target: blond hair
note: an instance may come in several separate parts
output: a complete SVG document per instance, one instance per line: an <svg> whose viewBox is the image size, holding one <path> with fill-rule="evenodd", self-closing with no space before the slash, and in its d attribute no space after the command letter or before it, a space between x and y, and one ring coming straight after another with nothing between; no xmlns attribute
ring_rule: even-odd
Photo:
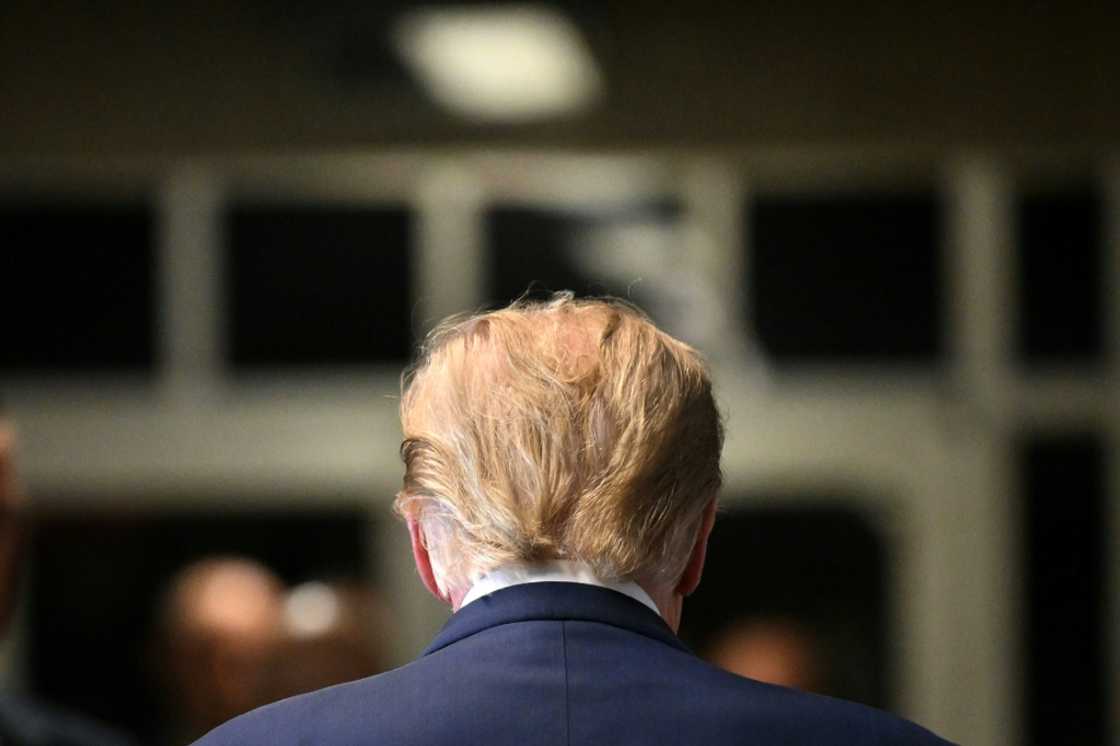
<svg viewBox="0 0 1120 746"><path fill-rule="evenodd" d="M447 320L430 334L414 367L402 377L403 487L394 504L398 513L420 522L441 589L466 589L478 576L501 564L564 558L588 562L600 577L675 582L684 571L705 508L722 483L719 463L723 433L705 364L695 350L658 329L640 310L614 299L577 300L568 292L541 303L518 301L506 309Z"/></svg>

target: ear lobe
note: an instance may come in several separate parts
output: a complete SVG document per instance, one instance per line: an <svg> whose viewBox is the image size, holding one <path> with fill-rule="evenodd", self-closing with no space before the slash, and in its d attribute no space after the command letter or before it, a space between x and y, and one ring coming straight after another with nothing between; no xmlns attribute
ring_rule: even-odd
<svg viewBox="0 0 1120 746"><path fill-rule="evenodd" d="M452 602L445 594L441 592L433 571L429 551L426 544L422 528L413 516L407 516L406 521L409 532L415 566L422 582L426 589L437 599L446 603Z"/></svg>
<svg viewBox="0 0 1120 746"><path fill-rule="evenodd" d="M676 589L677 593L682 596L690 596L699 586L706 558L708 540L714 524L717 504L714 497L705 507L690 557Z"/></svg>

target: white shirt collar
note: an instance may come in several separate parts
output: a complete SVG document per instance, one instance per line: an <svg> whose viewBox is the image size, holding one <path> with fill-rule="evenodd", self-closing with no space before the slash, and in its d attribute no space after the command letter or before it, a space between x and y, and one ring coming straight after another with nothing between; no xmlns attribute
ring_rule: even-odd
<svg viewBox="0 0 1120 746"><path fill-rule="evenodd" d="M515 564L498 567L479 578L461 600L460 609L480 598L505 588L528 583L545 582L562 582L579 583L606 588L623 594L643 604L660 616L660 612L650 595L636 583L631 581L605 581L596 576L590 566L582 562L566 560L555 560L547 562L530 564Z"/></svg>

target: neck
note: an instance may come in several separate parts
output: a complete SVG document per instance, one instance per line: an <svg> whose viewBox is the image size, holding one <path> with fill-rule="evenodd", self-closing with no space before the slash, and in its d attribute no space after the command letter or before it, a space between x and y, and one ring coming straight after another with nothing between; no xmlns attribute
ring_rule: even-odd
<svg viewBox="0 0 1120 746"><path fill-rule="evenodd" d="M683 596L673 589L664 586L644 583L638 583L653 600L657 607L660 615L674 633L678 632L681 621L683 609Z"/></svg>

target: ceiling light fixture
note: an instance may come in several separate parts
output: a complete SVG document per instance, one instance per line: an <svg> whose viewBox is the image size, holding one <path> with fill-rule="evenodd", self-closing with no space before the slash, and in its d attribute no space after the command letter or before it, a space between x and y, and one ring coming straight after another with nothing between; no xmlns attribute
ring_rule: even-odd
<svg viewBox="0 0 1120 746"><path fill-rule="evenodd" d="M564 15L544 5L499 5L486 7L432 7L412 10L402 15L392 27L392 41L398 53L436 101L469 120L486 123L521 123L570 113L586 108L601 94L602 82L590 51L576 26Z"/></svg>

